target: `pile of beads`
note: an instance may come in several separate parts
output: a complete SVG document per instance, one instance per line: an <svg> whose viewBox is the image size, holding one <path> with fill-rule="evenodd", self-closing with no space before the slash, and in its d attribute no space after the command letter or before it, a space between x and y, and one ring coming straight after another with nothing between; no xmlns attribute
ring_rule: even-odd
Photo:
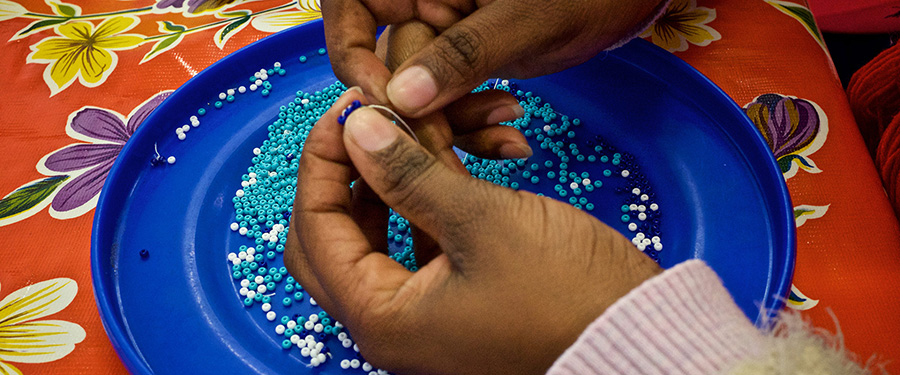
<svg viewBox="0 0 900 375"><path fill-rule="evenodd" d="M601 189L613 189L617 195L624 195L621 208L620 224L608 222L610 226L622 225L620 232L630 233L635 246L657 262L663 246L660 236L660 214L653 190L631 155L617 150L600 136L584 136L588 132L581 119L569 117L554 110L553 106L531 92L518 89L517 84L499 79L493 82L489 81L476 88L476 92L492 88L507 91L517 98L526 112L522 117L506 124L522 131L535 151L530 160L487 160L468 155L462 158L466 169L474 176L501 186L538 192L552 190L551 195L580 209L593 213L599 206L591 198Z"/></svg>

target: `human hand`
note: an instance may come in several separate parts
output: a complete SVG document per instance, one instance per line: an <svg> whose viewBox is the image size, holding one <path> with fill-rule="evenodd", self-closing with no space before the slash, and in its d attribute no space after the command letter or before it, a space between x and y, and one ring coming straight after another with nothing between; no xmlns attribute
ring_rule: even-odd
<svg viewBox="0 0 900 375"><path fill-rule="evenodd" d="M639 31L664 0L579 0L557 1L530 0L331 0L322 4L325 33L330 58L336 74L345 84L361 86L371 100L391 104L406 116L421 117L455 101L492 76L523 78L556 72L583 62L622 39ZM375 54L377 26L402 23L411 20L418 20L432 27L438 36L400 65L393 75Z"/></svg>
<svg viewBox="0 0 900 375"><path fill-rule="evenodd" d="M335 122L339 113L354 100L366 101L359 91L349 90L311 131L300 160L298 187L285 256L285 265L318 303L351 331L362 353L373 365L399 373L458 374L542 374L564 350L574 342L584 328L616 300L662 270L620 234L589 215L563 203L526 192L509 190L451 170L376 111L365 107L353 111L343 128ZM435 240L441 252L414 274L387 256L387 210L386 203ZM352 189L347 187L357 176L362 179Z"/></svg>

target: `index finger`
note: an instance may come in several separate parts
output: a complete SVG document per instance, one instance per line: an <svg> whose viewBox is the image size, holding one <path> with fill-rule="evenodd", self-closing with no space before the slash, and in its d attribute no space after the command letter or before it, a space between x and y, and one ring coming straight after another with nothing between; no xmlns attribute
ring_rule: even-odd
<svg viewBox="0 0 900 375"><path fill-rule="evenodd" d="M403 283L411 277L412 273L383 253L374 251L360 227L351 216L351 191L349 186L355 175L355 171L343 145L342 136L343 130L336 120L343 110L354 100L365 100L360 92L349 89L319 121L310 133L299 162L297 189L292 227L298 233L300 248L308 260L313 275L334 305L332 313L339 319L348 323L353 321L369 308L390 299Z"/></svg>
<svg viewBox="0 0 900 375"><path fill-rule="evenodd" d="M360 86L370 101L381 104L388 103L385 87L392 74L375 54L377 25L387 23L393 23L412 18L412 4L395 4L390 10L380 9L371 10L359 0L330 0L321 3L326 44L332 66L337 78L349 86ZM398 3L408 3L406 0ZM402 11L408 8L409 12Z"/></svg>

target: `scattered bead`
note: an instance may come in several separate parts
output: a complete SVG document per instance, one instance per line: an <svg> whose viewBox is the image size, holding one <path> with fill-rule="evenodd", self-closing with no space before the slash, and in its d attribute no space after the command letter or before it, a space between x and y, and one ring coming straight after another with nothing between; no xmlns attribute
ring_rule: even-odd
<svg viewBox="0 0 900 375"><path fill-rule="evenodd" d="M169 156L167 159L167 163L170 164L174 164L176 162L176 158L173 156Z"/></svg>

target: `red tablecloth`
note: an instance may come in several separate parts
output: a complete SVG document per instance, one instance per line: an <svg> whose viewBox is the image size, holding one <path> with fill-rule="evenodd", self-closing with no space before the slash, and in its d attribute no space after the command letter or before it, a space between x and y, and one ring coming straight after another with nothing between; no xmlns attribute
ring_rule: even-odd
<svg viewBox="0 0 900 375"><path fill-rule="evenodd" d="M92 374L125 372L103 330L92 293L89 250L93 210L110 165L130 135L162 97L208 65L247 44L279 30L320 17L315 0L226 1L188 0L68 3L53 1L0 2L0 67L10 87L0 91L0 161L4 177L0 181L0 325L0 373ZM829 311L838 316L848 347L864 359L877 352L897 370L900 359L900 300L889 293L900 283L900 229L857 129L821 38L804 1L674 0L667 13L645 36L706 74L742 106L764 134L780 164L793 199L799 241L794 287L788 303L825 329L835 329Z"/></svg>

